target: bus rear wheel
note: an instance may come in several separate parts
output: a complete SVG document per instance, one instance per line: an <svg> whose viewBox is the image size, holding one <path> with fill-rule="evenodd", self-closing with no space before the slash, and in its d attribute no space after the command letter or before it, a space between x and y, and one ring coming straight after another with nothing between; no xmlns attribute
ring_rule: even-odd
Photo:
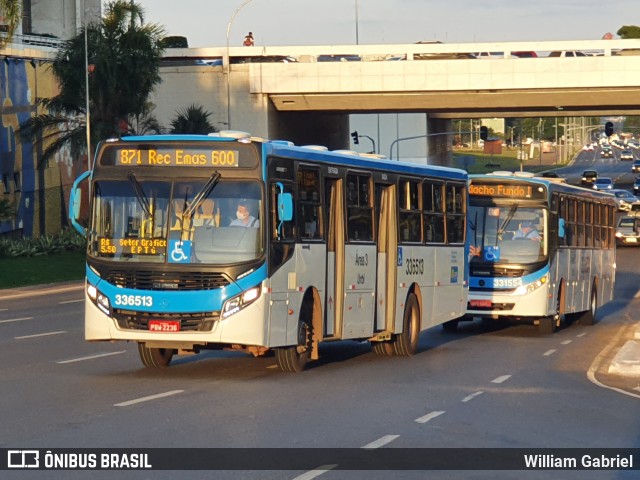
<svg viewBox="0 0 640 480"><path fill-rule="evenodd" d="M174 349L156 348L152 348L146 347L146 343L140 342L138 344L138 351L142 362L145 367L152 368L161 368L168 367L171 361L175 351Z"/></svg>
<svg viewBox="0 0 640 480"><path fill-rule="evenodd" d="M419 340L420 328L420 311L417 299L415 294L410 294L407 299L404 311L403 322L403 331L396 336L393 344L396 355L401 356L412 356L417 352Z"/></svg>
<svg viewBox="0 0 640 480"><path fill-rule="evenodd" d="M579 323L583 325L592 325L595 323L596 319L598 305L597 296L597 291L595 281L591 289L589 308L588 310L579 314L578 319Z"/></svg>
<svg viewBox="0 0 640 480"><path fill-rule="evenodd" d="M303 321L299 321L298 326L298 345L289 347L282 347L275 349L275 353L277 364L281 371L286 372L299 373L303 371L309 359L309 355L312 347L312 334L310 325Z"/></svg>

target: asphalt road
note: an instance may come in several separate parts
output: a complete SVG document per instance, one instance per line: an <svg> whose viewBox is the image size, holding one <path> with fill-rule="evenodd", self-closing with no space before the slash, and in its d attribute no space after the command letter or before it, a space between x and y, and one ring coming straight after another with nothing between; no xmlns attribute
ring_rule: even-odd
<svg viewBox="0 0 640 480"><path fill-rule="evenodd" d="M80 284L57 285L52 288L3 291L0 295L0 413L0 440L2 448L202 448L347 448L372 450L398 448L640 448L640 378L608 374L608 364L640 320L638 290L640 283L640 249L619 249L615 300L601 307L595 326L570 325L551 335L543 335L533 325L488 326L480 321L462 323L457 333L435 328L422 333L419 353L413 358L375 356L368 343L340 342L322 347L321 359L300 375L280 373L272 356L255 359L240 353L210 352L191 357L178 357L169 369L153 370L142 368L134 343L91 343L84 342L82 288ZM20 471L2 472L2 478L162 478L359 479L408 478L496 478L637 479L637 472L623 471L346 471L325 462L304 470L268 471L164 471L142 472ZM572 167L580 171L601 163L579 158ZM623 173L620 163L612 162L601 170Z"/></svg>

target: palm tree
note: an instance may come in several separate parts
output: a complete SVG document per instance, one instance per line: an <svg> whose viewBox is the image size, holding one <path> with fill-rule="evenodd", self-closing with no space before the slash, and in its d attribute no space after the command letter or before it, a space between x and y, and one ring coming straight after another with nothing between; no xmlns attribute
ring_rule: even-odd
<svg viewBox="0 0 640 480"><path fill-rule="evenodd" d="M171 133L176 134L206 134L218 131L209 121L211 113L203 109L203 107L193 104L189 106L177 111L175 116L171 122Z"/></svg>
<svg viewBox="0 0 640 480"><path fill-rule="evenodd" d="M89 151L93 152L98 141L127 133L130 117L146 113L148 97L154 86L160 82L159 68L163 50L160 44L165 32L161 26L144 22L144 11L140 5L128 0L114 0L107 4L101 22L86 25L89 67L89 97L91 144ZM66 42L59 51L51 68L60 88L58 95L38 101L47 113L33 117L21 125L18 131L20 135L44 146L40 166L64 147L70 146L73 158L79 158L87 151L86 138L86 107L85 30Z"/></svg>
<svg viewBox="0 0 640 480"><path fill-rule="evenodd" d="M0 0L0 14L4 19L6 27L6 36L0 37L0 48L1 48L11 41L16 28L21 20L22 8L22 0Z"/></svg>

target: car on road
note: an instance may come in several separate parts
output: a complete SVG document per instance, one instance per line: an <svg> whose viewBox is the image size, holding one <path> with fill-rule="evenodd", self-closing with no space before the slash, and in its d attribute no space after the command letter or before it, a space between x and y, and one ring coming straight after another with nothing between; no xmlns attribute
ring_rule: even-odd
<svg viewBox="0 0 640 480"><path fill-rule="evenodd" d="M621 151L620 160L624 161L625 160L632 161L634 160L634 156L632 151L629 149L624 149Z"/></svg>
<svg viewBox="0 0 640 480"><path fill-rule="evenodd" d="M637 177L634 182L633 187L633 194L636 196L640 196L640 177Z"/></svg>
<svg viewBox="0 0 640 480"><path fill-rule="evenodd" d="M613 150L611 147L606 146L601 148L600 154L601 158L613 158L614 155Z"/></svg>
<svg viewBox="0 0 640 480"><path fill-rule="evenodd" d="M619 219L615 235L617 246L640 246L640 217L634 216L623 216Z"/></svg>
<svg viewBox="0 0 640 480"><path fill-rule="evenodd" d="M640 160L634 160L632 165L631 167L631 171L635 173L640 172Z"/></svg>
<svg viewBox="0 0 640 480"><path fill-rule="evenodd" d="M598 177L597 171L593 170L585 170L582 174L581 185L586 186L592 186L595 181Z"/></svg>
<svg viewBox="0 0 640 480"><path fill-rule="evenodd" d="M619 211L629 212L632 205L636 205L640 206L640 199L634 196L630 191L622 189L613 189L609 191L615 195L615 201L617 205Z"/></svg>
<svg viewBox="0 0 640 480"><path fill-rule="evenodd" d="M590 56L583 52L579 51L553 51L547 56L550 57L587 57Z"/></svg>
<svg viewBox="0 0 640 480"><path fill-rule="evenodd" d="M608 177L598 177L594 182L592 188L596 190L612 190L613 188L613 182L612 178Z"/></svg>

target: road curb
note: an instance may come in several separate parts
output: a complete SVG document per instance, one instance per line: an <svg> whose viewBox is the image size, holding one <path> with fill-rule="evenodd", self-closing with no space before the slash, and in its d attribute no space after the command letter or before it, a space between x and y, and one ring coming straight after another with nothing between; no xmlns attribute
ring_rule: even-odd
<svg viewBox="0 0 640 480"><path fill-rule="evenodd" d="M614 357L609 366L608 373L617 375L636 376L640 376L640 341L634 340L627 340Z"/></svg>

